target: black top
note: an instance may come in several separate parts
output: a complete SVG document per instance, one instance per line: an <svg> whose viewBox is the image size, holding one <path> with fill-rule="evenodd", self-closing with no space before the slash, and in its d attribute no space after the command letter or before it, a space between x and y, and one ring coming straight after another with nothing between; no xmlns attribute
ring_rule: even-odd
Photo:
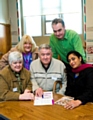
<svg viewBox="0 0 93 120"><path fill-rule="evenodd" d="M65 94L66 95L74 97L75 100L79 100L83 103L81 104L84 104L88 102L93 102L93 68L87 68L78 73L74 73L71 71L67 72L67 86Z"/></svg>

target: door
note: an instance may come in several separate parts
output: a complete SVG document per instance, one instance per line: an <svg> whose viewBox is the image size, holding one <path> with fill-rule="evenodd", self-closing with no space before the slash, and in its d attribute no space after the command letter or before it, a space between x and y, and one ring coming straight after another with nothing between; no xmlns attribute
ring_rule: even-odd
<svg viewBox="0 0 93 120"><path fill-rule="evenodd" d="M2 56L3 55L10 50L11 46L11 36L10 25L8 24L0 24L0 59Z"/></svg>

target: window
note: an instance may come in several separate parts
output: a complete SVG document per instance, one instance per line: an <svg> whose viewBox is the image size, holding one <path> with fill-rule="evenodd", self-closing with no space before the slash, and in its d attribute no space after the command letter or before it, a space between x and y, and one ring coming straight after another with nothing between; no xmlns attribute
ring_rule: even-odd
<svg viewBox="0 0 93 120"><path fill-rule="evenodd" d="M66 29L72 29L76 31L77 33L82 34L82 7L81 0L22 0L23 20L24 35L25 34L29 34L33 36L42 36L51 34L53 31L52 32L51 22L54 18L58 18L59 17L63 19L65 23Z"/></svg>

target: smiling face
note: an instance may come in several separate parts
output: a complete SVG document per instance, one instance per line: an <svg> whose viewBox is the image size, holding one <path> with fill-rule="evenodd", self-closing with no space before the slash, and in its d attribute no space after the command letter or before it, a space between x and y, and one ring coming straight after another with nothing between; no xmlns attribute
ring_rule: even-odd
<svg viewBox="0 0 93 120"><path fill-rule="evenodd" d="M11 69L16 72L20 72L23 66L23 62L22 61L18 61L16 62L12 62L10 65Z"/></svg>
<svg viewBox="0 0 93 120"><path fill-rule="evenodd" d="M55 36L59 39L63 39L65 34L65 27L63 27L61 23L56 23L58 24L53 24L52 26L54 33Z"/></svg>
<svg viewBox="0 0 93 120"><path fill-rule="evenodd" d="M25 41L23 47L24 47L24 51L27 53L31 51L32 47L32 46L31 42L27 41Z"/></svg>
<svg viewBox="0 0 93 120"><path fill-rule="evenodd" d="M68 59L69 63L72 68L78 68L81 64L81 59L82 61L81 57L77 57L76 55L72 54L71 53L68 57Z"/></svg>
<svg viewBox="0 0 93 120"><path fill-rule="evenodd" d="M48 49L42 48L41 50L40 48L39 55L40 59L42 63L43 63L46 68L50 62L52 58L52 53L50 49Z"/></svg>

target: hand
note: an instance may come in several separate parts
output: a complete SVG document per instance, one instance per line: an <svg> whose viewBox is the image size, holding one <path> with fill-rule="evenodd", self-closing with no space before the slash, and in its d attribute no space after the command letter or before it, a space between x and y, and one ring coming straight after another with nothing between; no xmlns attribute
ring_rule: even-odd
<svg viewBox="0 0 93 120"><path fill-rule="evenodd" d="M20 94L19 99L20 100L34 100L34 96L33 93L22 93L24 94Z"/></svg>
<svg viewBox="0 0 93 120"><path fill-rule="evenodd" d="M35 95L41 97L43 95L43 91L42 88L39 88L35 91Z"/></svg>
<svg viewBox="0 0 93 120"><path fill-rule="evenodd" d="M24 93L31 93L31 90L27 89L25 89Z"/></svg>
<svg viewBox="0 0 93 120"><path fill-rule="evenodd" d="M67 109L72 109L81 105L83 103L79 100L72 100L68 102L67 102L65 106L63 107Z"/></svg>

